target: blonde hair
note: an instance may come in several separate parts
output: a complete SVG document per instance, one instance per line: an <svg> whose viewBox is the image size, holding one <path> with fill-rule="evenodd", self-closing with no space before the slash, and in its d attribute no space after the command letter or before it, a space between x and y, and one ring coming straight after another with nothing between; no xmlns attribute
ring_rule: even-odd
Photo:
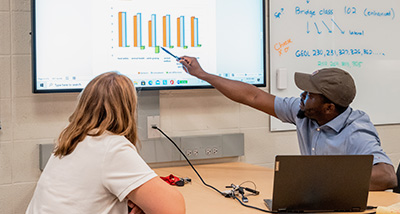
<svg viewBox="0 0 400 214"><path fill-rule="evenodd" d="M79 142L83 141L86 136L101 136L106 130L115 134L125 136L134 146L138 143L136 119L137 96L136 91L132 82L128 77L114 72L107 72L96 77L90 81L81 94L78 104L74 112L69 118L70 123L61 133L58 139L58 144L55 149L55 156L62 157L71 154L74 150Z"/></svg>

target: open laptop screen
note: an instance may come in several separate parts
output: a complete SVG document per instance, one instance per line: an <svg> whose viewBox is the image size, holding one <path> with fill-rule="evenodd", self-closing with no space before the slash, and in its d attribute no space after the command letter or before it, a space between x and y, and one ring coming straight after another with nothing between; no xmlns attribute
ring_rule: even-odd
<svg viewBox="0 0 400 214"><path fill-rule="evenodd" d="M272 206L272 211L294 211L298 212L319 211L362 211L366 209L372 165L373 155L335 155L313 156L301 156L276 156L275 166L274 183Z"/></svg>

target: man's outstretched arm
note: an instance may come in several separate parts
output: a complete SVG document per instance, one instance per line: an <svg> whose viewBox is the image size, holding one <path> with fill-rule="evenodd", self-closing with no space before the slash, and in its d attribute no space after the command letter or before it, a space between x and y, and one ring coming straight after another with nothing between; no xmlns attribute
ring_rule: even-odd
<svg viewBox="0 0 400 214"><path fill-rule="evenodd" d="M264 112L268 114L276 117L274 108L274 104L275 96L268 93L250 84L244 83L239 81L231 80L224 78L205 72L201 67L196 58L193 57L183 56L179 62L182 64L185 71L190 74L209 83L213 86L224 95L233 101L241 103L252 107Z"/></svg>

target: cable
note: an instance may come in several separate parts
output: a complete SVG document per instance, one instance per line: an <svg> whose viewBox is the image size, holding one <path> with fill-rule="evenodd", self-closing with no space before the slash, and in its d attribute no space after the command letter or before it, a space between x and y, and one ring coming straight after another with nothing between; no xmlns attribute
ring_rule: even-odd
<svg viewBox="0 0 400 214"><path fill-rule="evenodd" d="M173 143L173 144L179 151L183 156L200 179L204 185L215 190L216 191L220 194L224 196L226 195L214 187L206 183L205 182L197 171L186 156L176 144L173 140L164 133L161 129L154 125L151 127L154 129L156 129L162 134L171 142Z"/></svg>
<svg viewBox="0 0 400 214"><path fill-rule="evenodd" d="M238 185L241 186L246 183L252 183L254 186L255 191L257 188L256 184L252 181L245 181L240 184Z"/></svg>
<svg viewBox="0 0 400 214"><path fill-rule="evenodd" d="M233 195L234 199L236 199L238 201L239 201L240 204L246 207L258 210L263 212L272 213L278 213L276 212L270 211L256 207L245 204L238 198L235 196L237 195Z"/></svg>
<svg viewBox="0 0 400 214"><path fill-rule="evenodd" d="M252 181L246 181L242 182L240 185L239 183L239 187L241 187L245 190L252 193L254 195L258 195L259 193L260 192L256 190L257 188L256 184ZM246 183L252 183L254 185L254 189L252 189L248 187L243 187L242 185Z"/></svg>
<svg viewBox="0 0 400 214"><path fill-rule="evenodd" d="M156 129L170 141L178 150L183 156L200 179L204 185L208 187L213 189L223 196L226 197L226 194L223 193L214 187L206 183L194 167L186 156L182 151L171 138L166 135L162 130L155 125L152 125L152 129ZM236 199L242 205L246 207L255 209L261 211L269 213L277 213L275 212L266 210L256 207L244 204L241 200L236 197L233 191L232 192L232 198Z"/></svg>

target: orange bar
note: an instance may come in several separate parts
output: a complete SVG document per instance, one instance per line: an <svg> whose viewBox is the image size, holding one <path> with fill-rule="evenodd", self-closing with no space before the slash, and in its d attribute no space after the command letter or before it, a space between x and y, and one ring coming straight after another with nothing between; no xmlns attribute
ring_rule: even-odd
<svg viewBox="0 0 400 214"><path fill-rule="evenodd" d="M138 40L137 33L137 17L135 14L134 19L134 47L138 47L138 43L137 40Z"/></svg>
<svg viewBox="0 0 400 214"><path fill-rule="evenodd" d="M122 47L122 12L120 12L118 13L118 17L119 33L119 47Z"/></svg>
<svg viewBox="0 0 400 214"><path fill-rule="evenodd" d="M194 32L194 24L195 18L193 15L191 18L191 46L194 47L194 35L195 37Z"/></svg>
<svg viewBox="0 0 400 214"><path fill-rule="evenodd" d="M177 46L180 47L181 46L180 39L181 41L180 34L180 18L177 18Z"/></svg>
<svg viewBox="0 0 400 214"><path fill-rule="evenodd" d="M148 34L149 40L149 47L152 47L152 23L151 19L148 23L149 35Z"/></svg>
<svg viewBox="0 0 400 214"><path fill-rule="evenodd" d="M163 46L166 47L166 26L167 28L166 23L166 16L163 16Z"/></svg>

